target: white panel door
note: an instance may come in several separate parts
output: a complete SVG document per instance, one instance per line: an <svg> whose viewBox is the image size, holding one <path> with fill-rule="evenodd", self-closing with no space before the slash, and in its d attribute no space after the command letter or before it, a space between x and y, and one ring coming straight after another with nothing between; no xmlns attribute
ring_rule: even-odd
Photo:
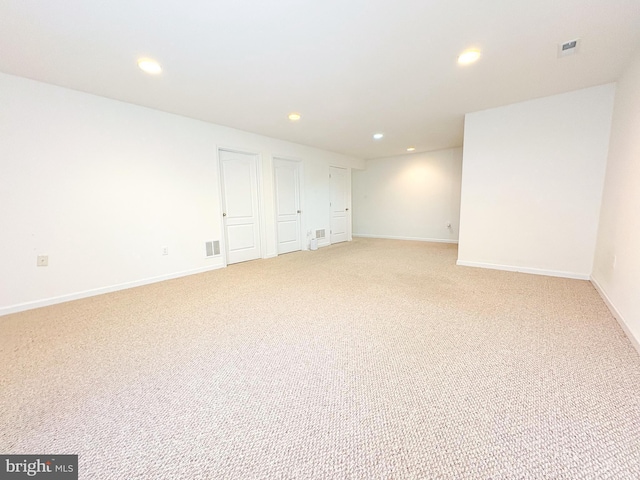
<svg viewBox="0 0 640 480"><path fill-rule="evenodd" d="M330 167L331 201L331 224L330 243L336 243L343 242L348 240L348 234L347 230L348 224L347 182L347 172L345 168Z"/></svg>
<svg viewBox="0 0 640 480"><path fill-rule="evenodd" d="M257 155L220 150L219 154L220 162L224 225L225 231L227 263L231 264L261 258L258 199L257 166Z"/></svg>
<svg viewBox="0 0 640 480"><path fill-rule="evenodd" d="M276 196L276 214L277 228L278 254L282 254L301 250L301 225L299 163L280 159L274 159L275 192Z"/></svg>

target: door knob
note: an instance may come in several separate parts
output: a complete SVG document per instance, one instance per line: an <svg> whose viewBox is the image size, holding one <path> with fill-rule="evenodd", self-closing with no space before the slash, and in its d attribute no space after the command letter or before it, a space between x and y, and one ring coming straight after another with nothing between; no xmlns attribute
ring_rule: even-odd
<svg viewBox="0 0 640 480"><path fill-rule="evenodd" d="M297 213L300 214L301 212L301 210L297 210Z"/></svg>
<svg viewBox="0 0 640 480"><path fill-rule="evenodd" d="M346 211L349 211L349 208L346 208Z"/></svg>
<svg viewBox="0 0 640 480"><path fill-rule="evenodd" d="M223 217L226 217L227 214L225 213L223 213Z"/></svg>

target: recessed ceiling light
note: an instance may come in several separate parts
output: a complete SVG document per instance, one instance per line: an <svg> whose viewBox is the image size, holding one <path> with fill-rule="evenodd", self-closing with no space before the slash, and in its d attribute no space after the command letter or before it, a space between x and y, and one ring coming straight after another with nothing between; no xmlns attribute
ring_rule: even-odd
<svg viewBox="0 0 640 480"><path fill-rule="evenodd" d="M415 147L409 147L405 150L407 150L407 152L411 152L415 151Z"/></svg>
<svg viewBox="0 0 640 480"><path fill-rule="evenodd" d="M146 58L138 59L138 65L140 69L149 74L159 74L162 72L162 68L158 62L154 60Z"/></svg>
<svg viewBox="0 0 640 480"><path fill-rule="evenodd" d="M478 60L480 56L480 51L476 50L468 50L464 52L458 57L458 63L462 65L464 65L472 63Z"/></svg>
<svg viewBox="0 0 640 480"><path fill-rule="evenodd" d="M373 135L373 137L375 140L379 140L383 138L385 136L381 133L377 133Z"/></svg>
<svg viewBox="0 0 640 480"><path fill-rule="evenodd" d="M288 115L288 119L291 121L297 121L301 119L301 115L298 113L291 113Z"/></svg>

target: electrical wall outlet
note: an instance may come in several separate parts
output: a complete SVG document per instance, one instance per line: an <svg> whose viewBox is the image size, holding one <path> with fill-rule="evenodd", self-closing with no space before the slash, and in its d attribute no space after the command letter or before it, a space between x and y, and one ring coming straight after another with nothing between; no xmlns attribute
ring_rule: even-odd
<svg viewBox="0 0 640 480"><path fill-rule="evenodd" d="M42 266L48 266L48 255L38 255L37 258L37 266L41 267Z"/></svg>
<svg viewBox="0 0 640 480"><path fill-rule="evenodd" d="M162 255L168 255L169 253L168 247L167 246L163 246L165 247L162 247Z"/></svg>

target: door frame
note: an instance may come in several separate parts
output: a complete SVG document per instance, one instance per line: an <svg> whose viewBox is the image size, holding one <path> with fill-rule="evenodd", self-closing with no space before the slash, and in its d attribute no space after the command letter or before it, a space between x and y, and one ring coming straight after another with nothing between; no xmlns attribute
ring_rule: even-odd
<svg viewBox="0 0 640 480"><path fill-rule="evenodd" d="M346 241L352 241L352 188L351 184L352 168L348 166L330 164L328 168L329 176L329 196L331 199L331 181L330 177L332 168L337 168L345 170L346 175L345 184L345 193L346 197L345 201L346 215L346 234L347 236ZM331 223L332 215L331 206L329 212L329 227L330 231L329 238L329 245L332 245L331 239L332 221Z"/></svg>
<svg viewBox="0 0 640 480"><path fill-rule="evenodd" d="M278 244L277 219L278 215L277 208L277 198L275 168L276 159L289 162L296 163L298 167L299 179L298 177L299 203L301 212L300 217L300 232L301 250L304 251L308 250L308 234L306 228L306 221L304 195L304 163L302 159L278 155L272 155L272 171L273 193L274 208L273 209L273 219L275 228L276 246L276 256L278 256Z"/></svg>
<svg viewBox="0 0 640 480"><path fill-rule="evenodd" d="M232 153L237 153L256 156L257 168L257 186L258 190L257 194L258 208L258 223L260 239L260 258L266 258L266 246L265 231L266 231L264 214L263 181L263 160L261 152L243 148L223 146L218 145L216 148L216 166L218 178L218 193L220 209L219 216L221 252L225 252L223 256L223 266L228 267L227 256L226 233L224 219L222 214L224 211L224 204L222 180L222 174L220 158L220 152L224 151Z"/></svg>

